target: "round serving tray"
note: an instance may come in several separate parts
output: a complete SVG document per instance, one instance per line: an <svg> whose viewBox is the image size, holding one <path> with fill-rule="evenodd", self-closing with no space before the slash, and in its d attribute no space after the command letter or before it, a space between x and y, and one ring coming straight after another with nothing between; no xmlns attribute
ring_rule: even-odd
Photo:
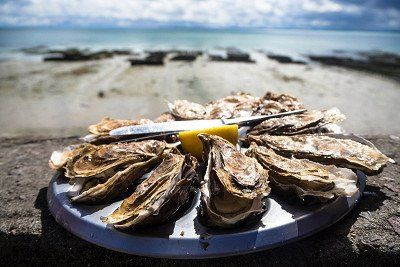
<svg viewBox="0 0 400 267"><path fill-rule="evenodd" d="M66 194L70 186L60 171L53 177L49 185L47 197L49 208L58 223L70 232L87 241L106 248L127 253L146 256L169 258L206 258L228 256L253 252L283 245L283 244L303 238L319 231L335 223L348 213L356 204L360 198L365 186L365 175L358 170L357 174L358 180L357 185L359 190L353 195L346 197L340 197L329 203L322 205L302 206L288 203L271 195L268 198L269 209L257 225L247 228L241 228L230 230L215 230L202 226L197 219L199 196L195 197L191 206L186 212L175 221L159 226L153 226L132 232L125 232L119 231L101 221L101 218L109 215L120 205L121 201L106 205L91 206L79 204L72 204Z"/></svg>

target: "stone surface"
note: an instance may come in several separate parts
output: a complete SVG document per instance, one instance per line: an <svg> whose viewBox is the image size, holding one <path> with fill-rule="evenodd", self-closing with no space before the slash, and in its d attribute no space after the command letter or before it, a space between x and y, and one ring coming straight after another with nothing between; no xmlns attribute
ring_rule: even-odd
<svg viewBox="0 0 400 267"><path fill-rule="evenodd" d="M80 239L69 233L56 223L48 209L46 199L47 186L54 172L46 165L52 151L77 142L78 138L26 138L0 138L0 259L2 264L41 263L50 264L55 263L92 265L97 264L146 264L150 265L169 264L200 265L220 264L227 265L294 265L341 264L394 265L400 262L400 237L399 233L400 211L400 168L398 164L391 164L378 176L369 177L363 198L354 210L340 221L327 229L303 240L270 250L251 254L217 259L195 260L173 260L149 258L123 254L98 247ZM398 162L400 158L400 140L387 136L371 136L366 137L386 154Z"/></svg>

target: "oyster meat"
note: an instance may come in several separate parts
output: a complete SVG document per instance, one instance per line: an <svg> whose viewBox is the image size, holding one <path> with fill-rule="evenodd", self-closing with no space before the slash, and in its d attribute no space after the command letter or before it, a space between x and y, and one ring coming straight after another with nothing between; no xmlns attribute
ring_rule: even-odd
<svg viewBox="0 0 400 267"><path fill-rule="evenodd" d="M200 218L203 224L211 227L224 228L232 228L244 224L249 224L258 221L266 210L266 206L264 201L270 190L268 183L268 171L263 168L256 160L241 153L230 143L224 139L217 136L202 134L198 135L203 144L205 160L207 163L207 169L201 187L201 193Z"/></svg>
<svg viewBox="0 0 400 267"><path fill-rule="evenodd" d="M164 154L162 163L154 170L152 174L137 187L133 194L124 200L119 208L106 218L105 222L112 225L117 228L136 228L142 226L162 223L173 217L181 207L185 205L189 200L194 190L194 185L197 181L197 175L195 170L197 166L197 160L189 155L169 154Z"/></svg>
<svg viewBox="0 0 400 267"><path fill-rule="evenodd" d="M68 148L61 152L54 152L49 163L52 168L65 168L65 176L69 178L74 185L69 194L73 201L79 202L96 203L102 203L110 201L127 191L134 181L139 178L153 166L160 158L166 147L166 143L161 141L150 140L134 143L122 143L96 146L89 144L85 144L72 150Z"/></svg>
<svg viewBox="0 0 400 267"><path fill-rule="evenodd" d="M317 132L320 128L328 124L332 124L340 122L345 120L345 116L336 108L333 108L328 110L322 111L318 111L314 110L305 112L301 114L299 114L266 120L254 127L248 134L251 135L259 135L263 134L278 135L291 135L303 133L313 133Z"/></svg>
<svg viewBox="0 0 400 267"><path fill-rule="evenodd" d="M273 192L279 193L288 196L297 195L302 201L315 199L324 202L334 198L336 196L354 194L357 190L356 184L357 178L354 172L348 169L340 168L330 165L324 165L313 162L306 159L286 158L278 155L271 149L264 147L258 146L253 142L250 147L246 152L246 155L256 158L261 165L269 171L269 177Z"/></svg>
<svg viewBox="0 0 400 267"><path fill-rule="evenodd" d="M306 158L316 162L327 164L332 164L338 166L362 171L370 175L379 173L390 159L379 151L377 148L366 145L350 139L340 139L332 136L319 134L307 134L288 136L276 136L266 134L257 136L251 135L248 136L249 141L271 148L277 153L286 156L294 156L298 158Z"/></svg>

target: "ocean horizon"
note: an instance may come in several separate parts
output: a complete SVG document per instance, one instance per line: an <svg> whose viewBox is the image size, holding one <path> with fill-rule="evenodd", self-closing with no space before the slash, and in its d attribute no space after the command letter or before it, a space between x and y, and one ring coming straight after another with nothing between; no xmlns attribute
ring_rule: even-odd
<svg viewBox="0 0 400 267"><path fill-rule="evenodd" d="M221 48L232 47L248 51L259 49L274 53L284 54L295 57L311 54L328 54L340 52L351 53L355 52L378 51L400 54L400 32L386 31L315 30L291 29L240 29L180 28L146 28L142 29L134 28L48 28L23 27L19 28L0 28L0 59L5 60L17 59L22 60L41 60L39 56L25 54L20 49L41 46L51 49L57 49L74 48L95 50L110 49L129 49L135 52L141 52L145 50L161 50L174 49L197 50L209 50Z"/></svg>

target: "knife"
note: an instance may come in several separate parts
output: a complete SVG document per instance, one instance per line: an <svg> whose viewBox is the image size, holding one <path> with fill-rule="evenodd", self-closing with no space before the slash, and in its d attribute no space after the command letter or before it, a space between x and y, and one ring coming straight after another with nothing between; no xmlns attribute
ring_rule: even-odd
<svg viewBox="0 0 400 267"><path fill-rule="evenodd" d="M238 126L250 126L268 119L275 118L297 114L303 113L307 109L300 109L302 110L297 110L285 112L269 115L264 115L244 117L229 119L198 120L174 121L157 123L140 125L128 126L121 127L110 131L109 135L112 136L124 136L122 135L139 136L155 135L166 134L174 134L183 131L200 129L213 127L225 125L238 124Z"/></svg>

